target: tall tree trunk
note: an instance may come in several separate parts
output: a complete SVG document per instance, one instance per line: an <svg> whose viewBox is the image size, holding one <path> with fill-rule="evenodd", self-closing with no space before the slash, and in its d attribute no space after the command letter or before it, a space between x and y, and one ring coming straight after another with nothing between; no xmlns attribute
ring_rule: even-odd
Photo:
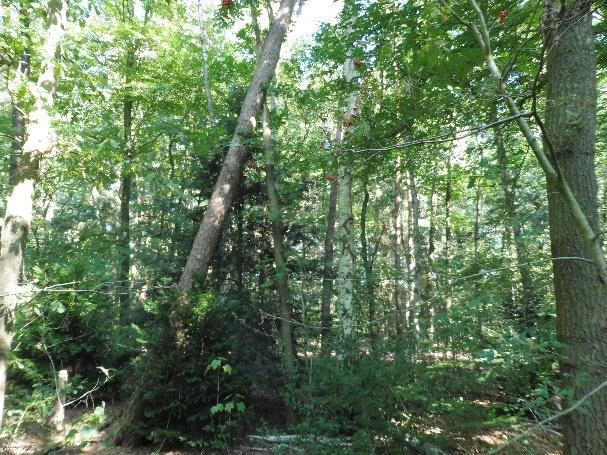
<svg viewBox="0 0 607 455"><path fill-rule="evenodd" d="M123 323L128 323L130 310L130 291L131 247L131 222L130 209L133 181L133 170L134 144L132 128L133 112L133 100L130 94L130 82L135 63L134 50L129 45L127 52L125 68L126 75L125 80L125 98L123 102L123 147L120 183L120 230L119 251L120 257L118 279L120 286L120 316Z"/></svg>
<svg viewBox="0 0 607 455"><path fill-rule="evenodd" d="M25 118L22 106L15 100L12 109L12 130L13 136L11 146L12 148L10 157L9 184L12 188L17 182L18 168L18 164L24 140L25 132ZM30 68L30 52L29 48L25 48L19 60L16 70L15 81L17 86L23 84L29 76Z"/></svg>
<svg viewBox="0 0 607 455"><path fill-rule="evenodd" d="M553 5L548 5L547 15L554 21L548 25L553 32L546 39L547 59L546 148L552 151L551 157L553 165L567 182L594 232L599 232L597 190L594 161L596 126L596 62L590 1L567 1L561 3L561 10L557 11ZM578 399L607 378L607 294L591 261L573 259L553 262L555 292L557 308L557 336L565 346L561 366L561 370L569 386L575 389L573 400ZM575 411L565 416L562 421L566 455L607 454L607 389L603 388L587 401L583 412ZM555 182L548 178L548 190L551 248L553 257L591 258L588 245L576 229L576 223Z"/></svg>
<svg viewBox="0 0 607 455"><path fill-rule="evenodd" d="M197 6L198 10L200 26L200 33L201 55L203 83L206 98L208 115L210 123L213 128L216 124L216 120L214 110L214 106L212 94L210 86L209 67L209 62L208 43L207 45L208 37L205 28L204 12L202 5L202 0L198 0Z"/></svg>
<svg viewBox="0 0 607 455"><path fill-rule="evenodd" d="M338 175L340 180L338 191L336 240L339 255L336 285L338 294L337 307L341 325L341 336L348 350L352 338L354 321L353 294L354 266L354 222L352 206L352 180L351 155L340 150L340 162ZM354 91L348 98L344 115L338 126L336 138L337 149L342 149L343 139L353 125L355 120L358 100L358 91ZM350 83L356 75L353 58L351 56L346 59L344 66L344 74L346 82Z"/></svg>
<svg viewBox="0 0 607 455"><path fill-rule="evenodd" d="M449 312L451 304L451 297L450 260L451 250L450 252L451 236L451 223L450 214L452 193L451 158L450 154L447 159L446 180L445 184L444 207L444 242L443 261L444 265L443 272L444 278L441 280L442 282L444 297L439 303L439 314L437 314L437 323L441 328L437 334L439 339L443 341L446 347L449 343L450 338L449 317Z"/></svg>
<svg viewBox="0 0 607 455"><path fill-rule="evenodd" d="M403 289L402 282L404 278L402 264L403 234L402 207L402 183L401 160L400 156L397 156L395 164L396 171L395 178L394 222L395 233L394 256L394 306L395 316L394 320L396 333L399 338L402 337L403 329L401 320L406 319L406 315L401 314L403 303Z"/></svg>
<svg viewBox="0 0 607 455"><path fill-rule="evenodd" d="M225 217L233 201L243 167L249 156L249 151L245 141L253 134L256 124L256 119L263 103L263 91L272 79L279 59L281 47L289 26L295 2L294 0L281 0L279 8L271 25L262 50L257 62L256 70L241 109L236 128L220 173L182 274L178 284L179 289L186 292L192 289L196 275L206 273L211 256L217 244Z"/></svg>
<svg viewBox="0 0 607 455"><path fill-rule="evenodd" d="M6 206L0 248L0 427L3 414L8 361L12 336L11 326L17 299L18 287L27 236L32 222L34 187L37 180L40 159L53 153L55 136L51 123L50 112L54 103L54 96L57 84L56 58L66 23L67 5L63 0L49 0L47 13L49 20L47 31L41 50L41 69L36 85L32 87L33 107L27 118L23 144L20 155L15 162L15 172Z"/></svg>
<svg viewBox="0 0 607 455"><path fill-rule="evenodd" d="M494 126L494 136L500 174L500 182L504 198L504 206L506 213L505 239L509 251L511 240L514 244L515 260L519 274L521 287L520 300L516 305L515 313L518 317L523 328L528 330L535 324L538 299L533 284L533 280L529 268L529 258L523 237L521 224L516 211L516 181L510 174L506 149L503 138L502 126ZM498 121L496 103L492 106L491 121Z"/></svg>
<svg viewBox="0 0 607 455"><path fill-rule="evenodd" d="M331 303L334 293L333 281L335 276L333 264L334 258L334 248L335 230L337 206L338 180L334 179L331 183L327 216L327 224L324 242L323 279L321 303L321 325L322 329L321 333L323 350L327 347L331 334L332 317L331 310Z"/></svg>
<svg viewBox="0 0 607 455"><path fill-rule="evenodd" d="M347 345L351 339L353 330L353 290L354 268L353 241L352 183L351 168L347 156L340 156L339 176L340 180L338 189L337 204L337 216L336 239L338 254L338 263L336 285L338 297L337 302L337 311L341 326L341 338ZM337 135L337 145L341 144L342 138L342 128L340 124Z"/></svg>
<svg viewBox="0 0 607 455"><path fill-rule="evenodd" d="M266 100L263 105L262 121L263 125L263 134L265 165L265 181L269 207L269 216L271 224L274 258L276 270L274 282L278 295L279 302L280 330L284 361L288 372L293 372L295 356L295 350L293 345L292 324L291 326L292 312L289 300L288 269L285 261L286 254L283 239L283 229L279 204L279 197L276 186L275 169L273 155L273 139L269 121L269 111Z"/></svg>
<svg viewBox="0 0 607 455"><path fill-rule="evenodd" d="M435 248L434 244L436 232L435 219L435 194L436 186L434 180L432 184L430 197L428 199L428 217L429 221L428 238L428 247L425 253L424 281L423 292L424 299L428 302L427 305L429 334L434 340L436 333L436 311L435 304L430 303L433 299L434 286L432 274L434 265L433 263L434 257L433 255Z"/></svg>
<svg viewBox="0 0 607 455"><path fill-rule="evenodd" d="M607 377L607 340L604 335L607 329L607 261L601 247L597 200L597 189L594 163L596 124L596 61L590 1L561 1L559 10L550 1L543 16L547 56L547 86L546 123L543 129L544 150L527 121L522 115L492 54L488 30L484 16L475 0L468 0L480 19L480 29L473 23L463 21L474 35L485 55L487 66L518 125L546 176L549 198L551 249L554 257L574 257L583 259L559 260L553 262L555 292L557 307L557 336L565 345L561 369L570 385L575 385L574 378L586 379L585 383L575 389L574 398L578 398ZM589 399L583 413L575 411L565 416L563 423L566 455L607 453L607 389L603 388Z"/></svg>
<svg viewBox="0 0 607 455"><path fill-rule="evenodd" d="M415 177L410 163L407 163L408 203L408 210L410 217L409 243L411 259L411 275L408 306L409 312L409 329L414 340L419 335L423 337L424 322L420 320L424 317L422 297L421 297L423 273L423 263L422 240L419 224L420 214L420 206Z"/></svg>
<svg viewBox="0 0 607 455"><path fill-rule="evenodd" d="M368 189L368 183L365 179L363 186L364 195L361 209L360 226L361 259L364 272L363 301L368 305L368 335L372 343L374 343L378 333L376 321L376 307L375 292L377 284L373 269L377 251L385 230L385 225L381 232L376 240L375 246L371 248L369 244L369 240L367 232L367 224L370 195Z"/></svg>

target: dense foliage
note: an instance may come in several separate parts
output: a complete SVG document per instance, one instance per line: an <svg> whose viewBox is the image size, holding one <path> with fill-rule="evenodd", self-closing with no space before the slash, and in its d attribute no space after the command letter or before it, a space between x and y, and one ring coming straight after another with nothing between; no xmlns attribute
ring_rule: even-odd
<svg viewBox="0 0 607 455"><path fill-rule="evenodd" d="M533 115L546 109L544 2L502 3L479 1L479 16L469 2L426 2L410 0L343 0L340 14L320 26L309 39L286 43L273 81L263 87L271 135L260 118L252 132L241 132L249 156L209 265L188 294L177 286L221 170L251 81L279 3L262 0L174 2L95 0L69 3L65 33L55 55L57 82L51 112L54 149L41 160L37 171L32 221L26 243L16 310L10 322L12 337L2 434L7 453L20 435L47 426L63 393L65 409L90 410L65 432L67 445L84 440L111 416L107 438L115 444L226 449L250 434L296 433L293 443L312 453L483 453L528 430L507 449L517 453L551 453L560 447L560 426L537 425L574 403L589 382L583 371L573 378L558 365L566 342L558 335L552 264L550 225L545 176L495 80L488 73L482 51L466 21L485 19L494 57L518 107L538 138L543 134ZM43 71L50 6L29 0L10 0L0 3L0 154L0 214L6 210L21 147L16 118L34 111L36 82ZM605 145L604 7L592 10L598 61L598 149ZM596 159L600 220L607 219L607 167L601 150ZM298 2L293 19L295 30L311 8L323 2ZM59 370L70 374L65 390L58 387ZM269 186L278 193L278 212L272 203ZM286 307L279 292L288 286ZM327 235L338 217L334 239ZM349 270L345 250L354 258Z"/></svg>

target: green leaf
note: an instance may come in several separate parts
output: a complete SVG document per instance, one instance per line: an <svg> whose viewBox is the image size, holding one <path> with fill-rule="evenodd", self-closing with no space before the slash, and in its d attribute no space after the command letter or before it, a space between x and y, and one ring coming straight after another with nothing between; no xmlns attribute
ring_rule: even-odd
<svg viewBox="0 0 607 455"><path fill-rule="evenodd" d="M211 407L210 413L211 411L211 415L215 415L216 413L221 412L224 410L224 405L221 403L219 403Z"/></svg>

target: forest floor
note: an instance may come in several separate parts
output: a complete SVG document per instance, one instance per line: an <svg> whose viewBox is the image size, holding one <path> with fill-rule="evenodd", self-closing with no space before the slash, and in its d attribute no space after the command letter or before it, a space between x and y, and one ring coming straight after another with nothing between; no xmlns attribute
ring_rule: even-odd
<svg viewBox="0 0 607 455"><path fill-rule="evenodd" d="M222 452L164 448L161 444L148 447L131 448L111 445L112 426L102 426L92 434L82 431L86 424L77 423L86 413L82 411L72 411L66 414L66 428L75 428L80 433L67 444L66 439L66 430L62 433L50 433L41 426L31 425L23 428L20 436L14 438L5 445L0 445L0 452L4 455L92 455L96 454L111 455L220 455L260 455L281 453L286 454L301 454L309 452L300 448L286 449L283 443L280 450L270 444L252 442L248 444L243 444ZM453 446L447 453L460 455L477 455L486 454L496 449L526 430L525 426L519 425L508 430L485 429L463 434L448 434ZM542 431L536 432L525 442L512 444L499 453L510 455L519 454L540 455L558 455L562 453L559 438L553 433ZM108 417L111 422L120 411L119 407L108 407ZM430 430L443 431L440 427L429 427Z"/></svg>

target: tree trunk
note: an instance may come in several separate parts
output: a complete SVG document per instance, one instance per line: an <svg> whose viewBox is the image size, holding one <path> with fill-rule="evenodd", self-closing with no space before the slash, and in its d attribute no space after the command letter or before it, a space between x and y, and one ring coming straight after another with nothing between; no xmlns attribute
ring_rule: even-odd
<svg viewBox="0 0 607 455"><path fill-rule="evenodd" d="M202 0L198 0L197 6L199 15L200 27L201 60L202 65L203 87L204 85L209 120L212 127L216 126L216 120L214 110L214 105L210 86L209 67L207 42L208 38L205 28L204 12L202 6Z"/></svg>
<svg viewBox="0 0 607 455"><path fill-rule="evenodd" d="M402 323L403 315L401 314L403 302L403 291L402 280L404 279L402 267L403 228L402 215L402 186L401 157L397 156L395 164L396 171L395 180L394 220L395 232L394 259L394 306L395 316L394 320L396 333L399 338L403 336Z"/></svg>
<svg viewBox="0 0 607 455"><path fill-rule="evenodd" d="M335 276L333 267L334 255L334 246L338 188L338 180L332 180L330 188L329 201L327 217L327 226L325 234L324 247L323 279L321 307L322 347L325 348L329 341L331 336L332 315L331 314L331 303L334 293L333 281Z"/></svg>
<svg viewBox="0 0 607 455"><path fill-rule="evenodd" d="M54 103L54 96L57 83L56 59L59 45L66 25L67 4L62 0L50 0L48 4L48 15L49 21L45 39L41 49L41 69L36 85L32 88L33 108L25 125L24 140L20 155L15 162L15 172L9 196L7 200L0 247L0 425L1 427L4 404L8 360L12 336L11 326L17 299L18 287L27 236L32 222L34 187L37 180L40 159L53 153L55 135L51 124L50 111Z"/></svg>
<svg viewBox="0 0 607 455"><path fill-rule="evenodd" d="M589 1L562 2L560 13L549 4L547 14L554 21L549 24L553 32L546 39L547 57L546 148L553 151L551 155L552 164L569 186L594 231L599 233L597 190L594 161L596 125L596 60L593 42L592 17ZM560 342L566 344L560 366L567 385L575 388L574 402L607 378L607 298L604 285L591 261L572 259L553 262L555 292L557 307L557 334ZM607 454L607 389L602 389L587 401L583 412L575 411L564 417L562 421L566 455ZM570 210L554 181L548 178L548 190L551 246L553 257L591 258L588 245L579 233Z"/></svg>
<svg viewBox="0 0 607 455"><path fill-rule="evenodd" d="M272 133L269 123L269 111L266 100L263 105L263 113L262 117L265 164L265 181L269 206L269 216L271 224L274 257L276 272L274 282L278 295L279 302L280 330L284 361L288 372L292 373L294 369L295 351L293 344L292 325L292 312L289 300L288 269L285 261L286 254L283 241L283 231L278 193L276 187L275 169L273 155L273 140Z"/></svg>
<svg viewBox="0 0 607 455"><path fill-rule="evenodd" d="M338 191L336 240L339 255L336 286L338 294L337 307L341 325L341 332L342 338L348 350L352 338L354 321L353 296L354 264L354 221L352 207L352 180L351 155L342 151L339 159L340 163L338 176L340 180ZM345 135L354 124L358 100L358 90L349 95L344 115L338 126L336 137L336 145L340 150ZM344 65L344 74L346 82L350 83L356 74L352 57L348 57Z"/></svg>
<svg viewBox="0 0 607 455"><path fill-rule="evenodd" d="M500 173L500 182L504 198L504 206L506 213L505 239L509 251L511 240L514 244L515 260L519 274L521 287L520 300L516 305L515 314L519 320L523 329L529 330L535 324L538 299L535 293L532 277L529 268L529 258L523 237L521 225L516 210L516 183L509 173L508 160L501 126L494 126L495 143ZM492 108L491 121L497 121L497 106L495 103Z"/></svg>
<svg viewBox="0 0 607 455"><path fill-rule="evenodd" d="M130 94L130 85L131 74L134 69L134 50L128 48L125 69L126 73L125 84L126 95L123 104L123 149L120 182L120 228L119 251L120 256L118 276L120 295L120 319L125 324L130 318L130 287L131 251L130 207L133 181L132 163L134 152L134 144L132 132L133 100Z"/></svg>
<svg viewBox="0 0 607 455"><path fill-rule="evenodd" d="M368 336L372 343L375 342L378 333L376 321L376 309L375 292L377 284L373 269L378 247L384 234L385 226L376 240L375 246L370 248L367 232L367 221L370 196L368 189L368 183L365 179L363 188L364 196L361 211L360 226L361 259L364 272L363 301L368 305Z"/></svg>
<svg viewBox="0 0 607 455"><path fill-rule="evenodd" d="M419 200L415 178L409 162L406 169L408 185L408 210L410 217L409 243L411 260L410 271L411 275L408 306L409 314L409 328L411 339L417 339L418 335L425 335L419 330L424 328L424 322L419 320L424 316L422 297L421 299L423 267L421 230L419 226L420 210Z"/></svg>
<svg viewBox="0 0 607 455"><path fill-rule="evenodd" d="M337 303L337 309L341 327L341 338L347 345L351 339L353 330L353 290L354 268L353 241L352 185L351 168L347 161L348 157L340 157L339 176L340 180L338 189L337 204L337 218L336 241L339 257L336 284L338 296ZM341 126L339 128L337 144L341 143Z"/></svg>
<svg viewBox="0 0 607 455"><path fill-rule="evenodd" d="M192 289L196 275L206 273L211 256L217 244L225 217L233 201L243 167L249 156L249 152L246 144L247 138L252 135L256 126L256 118L261 108L263 100L263 91L272 79L279 59L281 47L289 26L295 2L294 0L281 0L279 8L271 25L262 50L261 55L257 62L256 70L241 109L236 128L219 176L183 271L177 287L182 291L187 292Z"/></svg>

